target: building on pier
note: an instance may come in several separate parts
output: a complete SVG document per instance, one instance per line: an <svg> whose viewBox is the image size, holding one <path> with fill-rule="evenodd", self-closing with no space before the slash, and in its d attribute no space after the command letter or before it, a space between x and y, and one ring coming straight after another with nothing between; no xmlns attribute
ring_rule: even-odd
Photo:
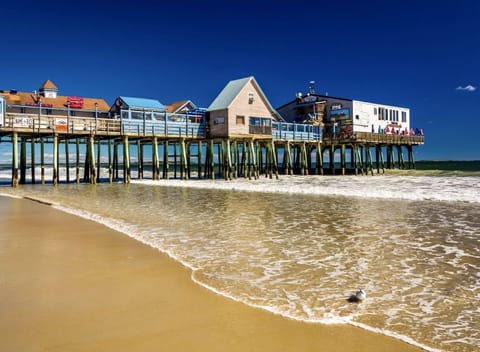
<svg viewBox="0 0 480 352"><path fill-rule="evenodd" d="M295 100L275 110L253 76L229 81L207 109L198 108L189 100L164 106L159 100L118 96L110 108L103 99L58 96L58 86L47 80L38 91L28 93L12 90L0 92L0 143L11 145L12 186L25 183L30 169L32 183L36 182L36 173L40 172L41 183L45 182L45 168L52 168L52 184L58 184L61 172L70 183L70 164L74 161L75 181L80 182L80 170L83 170L83 181L93 183L108 176L109 181L123 177L124 182L130 182L132 170L136 171L138 178L144 178L144 161L148 162L153 179L174 177L189 178L193 175L213 179L220 177L227 179L238 177L258 178L260 174L278 177L278 173L307 175L311 173L320 174L329 169L331 174L336 174L339 165L343 175L347 172L362 173L375 169L414 167L413 147L424 144L423 135L404 134L410 126L409 109L318 95L312 90L304 96L299 94ZM153 152L144 160L146 145ZM405 148L408 154L408 163L402 158ZM131 153L136 153L134 164L132 168Z"/></svg>
<svg viewBox="0 0 480 352"><path fill-rule="evenodd" d="M216 137L255 136L258 138L272 138L272 121L282 121L281 117L272 106L268 100L254 77L250 76L245 78L230 81L223 89L210 105L207 109L207 121L209 129L209 137Z"/></svg>
<svg viewBox="0 0 480 352"><path fill-rule="evenodd" d="M418 132L412 128L410 121L410 108L367 102L351 99L341 98L324 95L315 94L313 87L311 86L307 94L297 93L295 99L277 108L277 110L288 122L319 124L323 126L325 137L334 137L347 136L357 132L409 135Z"/></svg>
<svg viewBox="0 0 480 352"><path fill-rule="evenodd" d="M50 80L46 80L38 89L31 92L21 92L14 89L6 90L0 90L0 95L4 96L5 104L5 113L11 113L18 114L19 118L15 119L16 127L30 127L33 116L42 115L65 117L108 118L109 106L103 98L90 98L78 96L66 96L58 95L59 88ZM20 118L23 114L24 118Z"/></svg>
<svg viewBox="0 0 480 352"><path fill-rule="evenodd" d="M110 109L110 113L113 118L120 119L147 120L156 120L160 121L165 119L166 108L160 101L153 99L120 96L115 99L114 103Z"/></svg>

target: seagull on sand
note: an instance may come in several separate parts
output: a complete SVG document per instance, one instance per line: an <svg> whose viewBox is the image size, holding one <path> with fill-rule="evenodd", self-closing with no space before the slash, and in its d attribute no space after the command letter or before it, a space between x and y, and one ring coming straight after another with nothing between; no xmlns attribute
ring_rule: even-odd
<svg viewBox="0 0 480 352"><path fill-rule="evenodd" d="M363 289L359 289L356 293L355 296L358 301L362 301L366 299L366 294L364 290Z"/></svg>

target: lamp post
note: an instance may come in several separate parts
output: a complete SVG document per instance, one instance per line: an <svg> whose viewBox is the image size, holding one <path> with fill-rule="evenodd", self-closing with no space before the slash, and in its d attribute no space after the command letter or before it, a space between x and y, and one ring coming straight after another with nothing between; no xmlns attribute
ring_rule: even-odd
<svg viewBox="0 0 480 352"><path fill-rule="evenodd" d="M42 102L42 98L39 98L38 101L39 110L38 113L38 129L40 132L41 118L41 114Z"/></svg>
<svg viewBox="0 0 480 352"><path fill-rule="evenodd" d="M67 133L69 132L70 128L69 120L70 110L70 101L67 101Z"/></svg>
<svg viewBox="0 0 480 352"><path fill-rule="evenodd" d="M95 133L97 130L97 126L98 110L98 102L95 102Z"/></svg>

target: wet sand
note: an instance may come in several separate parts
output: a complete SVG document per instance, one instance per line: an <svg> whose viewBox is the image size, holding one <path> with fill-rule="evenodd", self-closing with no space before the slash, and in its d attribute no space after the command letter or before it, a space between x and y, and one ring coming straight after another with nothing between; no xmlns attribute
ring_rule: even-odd
<svg viewBox="0 0 480 352"><path fill-rule="evenodd" d="M0 197L0 340L3 351L231 351L369 351L410 352L422 350L398 340L350 326L330 326L298 322L235 302L213 293L191 281L189 270L158 251L99 224L61 212L49 206L28 200Z"/></svg>

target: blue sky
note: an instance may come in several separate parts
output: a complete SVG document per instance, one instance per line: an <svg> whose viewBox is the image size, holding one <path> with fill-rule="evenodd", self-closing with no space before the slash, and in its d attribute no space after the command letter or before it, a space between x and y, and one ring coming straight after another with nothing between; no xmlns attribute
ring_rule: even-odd
<svg viewBox="0 0 480 352"><path fill-rule="evenodd" d="M214 1L82 1L76 2L51 0L2 3L0 14L2 37L0 89L35 90L46 79L51 79L60 89L60 94L105 98L110 105L118 95L156 98L165 104L184 99L190 99L200 106L207 107L229 80L254 75L274 108L294 99L295 92L307 90L309 81L314 80L317 93L380 103L410 107L413 126L422 127L426 134L426 145L416 149L416 159L480 159L480 31L478 25L480 17L480 0L438 1L405 0L379 1Z"/></svg>

